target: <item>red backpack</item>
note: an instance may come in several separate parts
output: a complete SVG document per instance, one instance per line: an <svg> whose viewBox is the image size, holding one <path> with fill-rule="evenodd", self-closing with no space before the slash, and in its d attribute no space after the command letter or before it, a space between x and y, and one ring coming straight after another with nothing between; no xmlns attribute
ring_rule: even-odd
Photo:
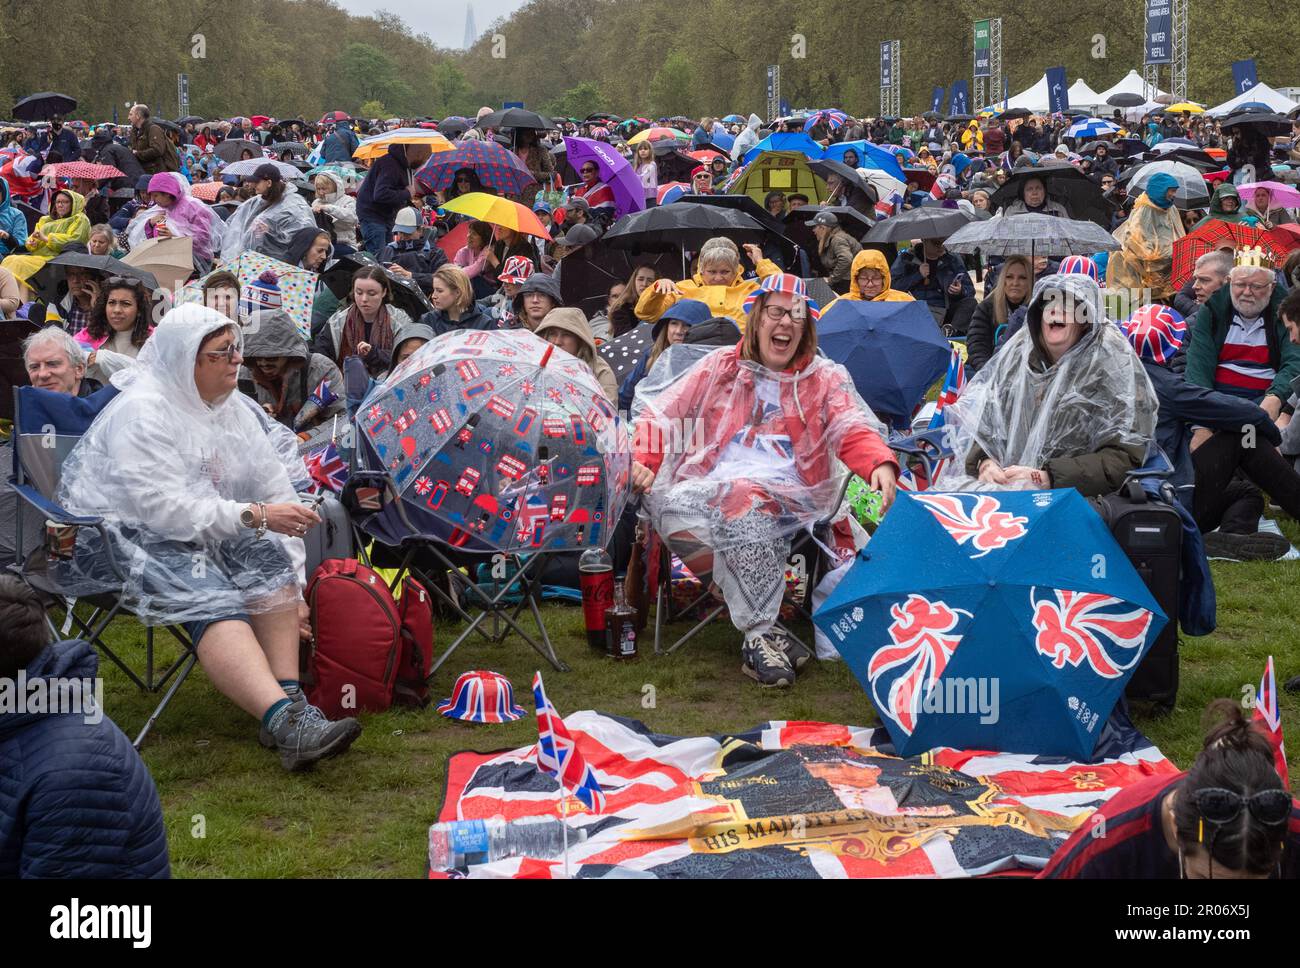
<svg viewBox="0 0 1300 968"><path fill-rule="evenodd" d="M387 710L396 698L405 704L422 705L429 700L424 680L432 661L432 610L427 591L410 577L405 580L402 603L399 607L381 576L352 558L327 559L314 571L307 588L313 638L304 681L308 699L332 720L359 712Z"/></svg>

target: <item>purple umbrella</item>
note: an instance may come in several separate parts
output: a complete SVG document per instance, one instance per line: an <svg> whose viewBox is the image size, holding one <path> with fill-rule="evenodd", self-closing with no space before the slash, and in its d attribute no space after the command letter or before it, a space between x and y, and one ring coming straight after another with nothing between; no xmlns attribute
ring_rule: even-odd
<svg viewBox="0 0 1300 968"><path fill-rule="evenodd" d="M564 137L568 163L576 170L580 170L584 162L590 161L597 165L599 178L611 188L614 196L616 218L645 209L644 190L641 181L629 163L610 145L590 139L575 137Z"/></svg>

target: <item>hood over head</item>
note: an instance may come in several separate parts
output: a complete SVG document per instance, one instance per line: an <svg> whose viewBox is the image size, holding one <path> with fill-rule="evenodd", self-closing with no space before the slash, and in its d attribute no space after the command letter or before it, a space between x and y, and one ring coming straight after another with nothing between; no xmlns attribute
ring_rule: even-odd
<svg viewBox="0 0 1300 968"><path fill-rule="evenodd" d="M309 355L308 345L299 332L296 323L282 308L252 313L244 329L244 345L241 354L249 361L260 358L288 357L306 360Z"/></svg>

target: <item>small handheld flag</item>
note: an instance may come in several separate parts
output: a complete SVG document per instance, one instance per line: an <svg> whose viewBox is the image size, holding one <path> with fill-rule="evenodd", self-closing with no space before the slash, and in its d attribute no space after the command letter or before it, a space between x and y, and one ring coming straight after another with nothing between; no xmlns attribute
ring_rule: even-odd
<svg viewBox="0 0 1300 968"><path fill-rule="evenodd" d="M570 791L596 814L604 809L606 798L592 769L586 762L563 721L545 695L541 675L539 671L532 680L538 727L537 764L542 771L557 778L563 791Z"/></svg>
<svg viewBox="0 0 1300 968"><path fill-rule="evenodd" d="M1269 740L1274 749L1275 766L1284 786L1289 788L1289 781L1278 702L1273 657L1269 655L1261 680L1255 703L1253 718L1256 726Z"/></svg>

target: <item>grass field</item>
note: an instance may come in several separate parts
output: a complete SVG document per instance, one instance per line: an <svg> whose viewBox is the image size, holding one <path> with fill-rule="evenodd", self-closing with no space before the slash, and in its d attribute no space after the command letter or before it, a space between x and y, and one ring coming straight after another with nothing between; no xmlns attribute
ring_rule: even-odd
<svg viewBox="0 0 1300 968"><path fill-rule="evenodd" d="M159 722L141 751L162 795L175 877L419 877L424 873L427 828L440 808L448 755L465 748L483 751L527 745L536 739L529 685L540 658L516 637L496 646L474 641L462 647L435 680L434 700L446 697L457 674L472 668L490 668L508 675L529 715L512 725L474 727L443 719L431 709L363 716L365 731L350 753L302 774L285 774L276 755L257 746L257 724L217 693L198 669ZM877 722L870 701L841 663L813 664L789 691L762 691L739 672L738 632L719 621L673 657L616 663L591 653L583 635L580 609L555 606L544 610L548 629L571 673L544 672L549 696L563 715L588 708L640 719L660 732L688 735L743 729L766 720L819 720L865 726ZM1161 719L1135 709L1136 722L1177 765L1187 766L1200 747L1202 709L1216 696L1241 697L1244 686L1257 684L1267 655L1274 655L1279 682L1300 671L1300 595L1300 563L1214 564L1220 627L1212 636L1182 642L1182 689L1175 712ZM114 666L103 663L107 710L131 736L142 726L156 700L138 692ZM1291 727L1291 776L1300 775L1300 697L1282 693L1283 725ZM138 626L121 621L109 638L132 657L140 656L143 636ZM1288 519L1282 527L1293 542L1300 542L1300 531ZM450 642L456 630L445 626L436 633L442 646ZM647 708L647 686L653 687L653 708Z"/></svg>

